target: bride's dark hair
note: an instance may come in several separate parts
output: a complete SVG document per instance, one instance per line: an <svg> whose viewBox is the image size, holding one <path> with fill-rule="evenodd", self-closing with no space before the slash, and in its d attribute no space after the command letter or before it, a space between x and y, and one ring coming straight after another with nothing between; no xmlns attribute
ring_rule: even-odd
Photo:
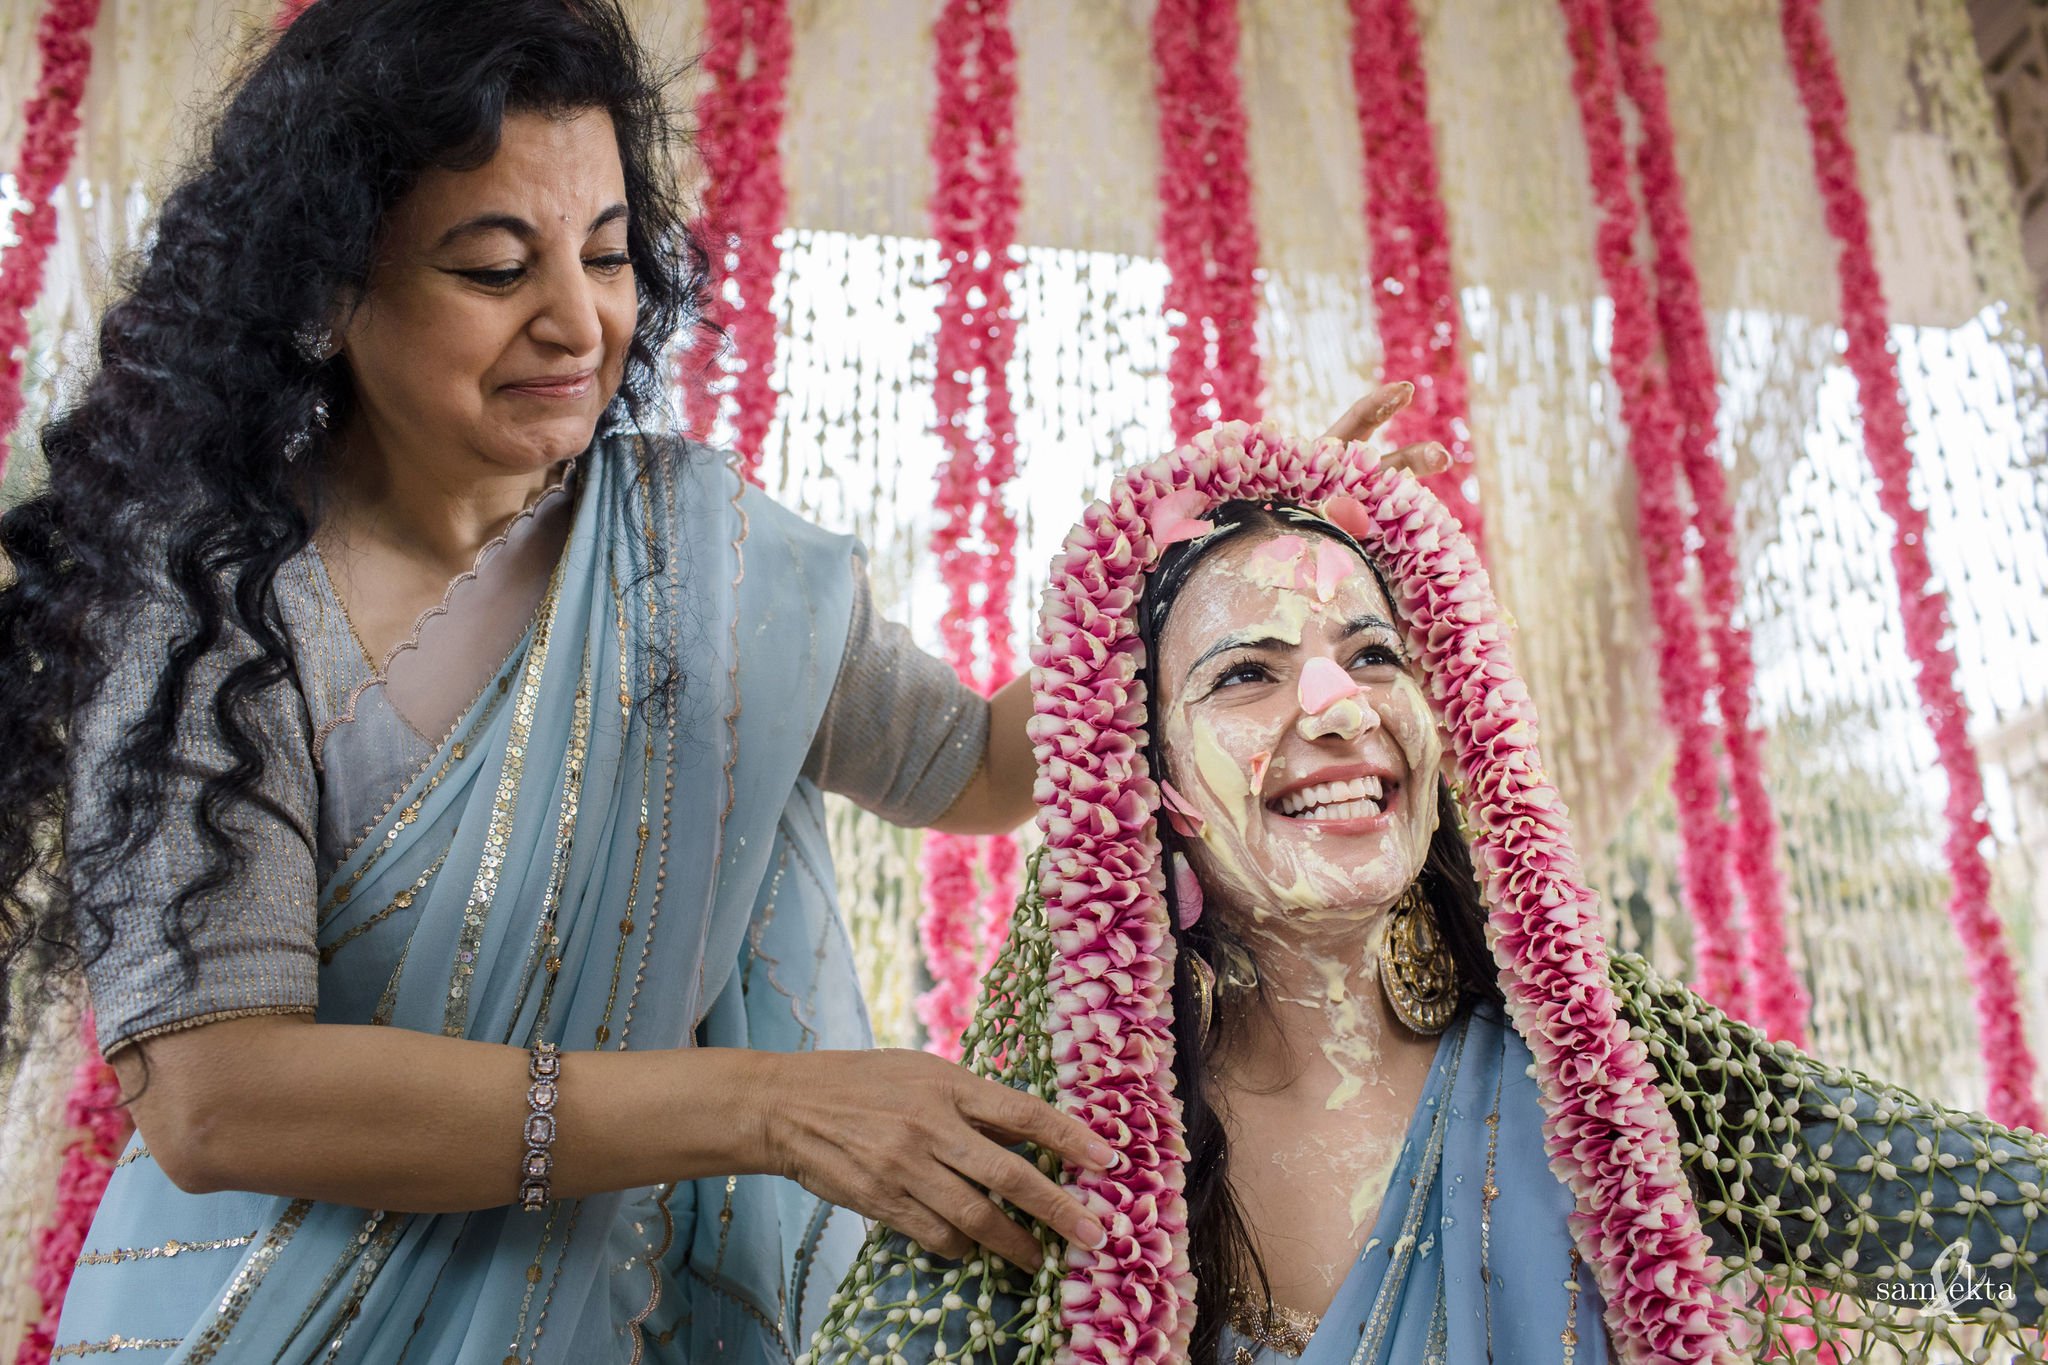
<svg viewBox="0 0 2048 1365"><path fill-rule="evenodd" d="M344 360L322 359L316 339L341 303L364 288L386 214L429 169L473 169L494 155L506 113L605 110L614 125L624 176L639 315L607 426L631 426L663 405L663 353L676 331L696 318L705 267L674 180L679 136L667 102L668 81L641 49L617 0L494 0L483 18L471 0L318 0L254 58L226 95L200 162L165 196L152 239L99 327L97 366L78 399L42 431L48 486L0 518L0 566L12 566L0 599L0 1041L10 1012L106 949L113 925L88 888L147 840L163 815L164 787L181 716L215 727L234 764L204 775L195 820L210 853L206 871L158 907L160 932L193 977L191 939L198 899L230 878L239 863L232 816L259 792L264 753L246 720L253 698L296 677L272 585L280 566L308 542L311 517L303 499L327 451L316 407L340 430L353 398ZM104 771L106 824L62 856L67 728L106 674L120 625L152 591L169 599L182 621L149 705ZM212 697L188 697L196 663L232 645L237 659ZM672 443L640 442L645 461Z"/></svg>
<svg viewBox="0 0 2048 1365"><path fill-rule="evenodd" d="M1271 1308L1270 1285L1241 1207L1230 1188L1228 1136L1214 1101L1206 1063L1221 1041L1266 1001L1253 992L1234 1008L1218 991L1214 1019L1203 1038L1193 966L1196 954L1219 966L1227 953L1241 953L1257 962L1251 944L1232 933L1223 916L1210 914L1181 929L1170 877L1166 878L1170 921L1179 951L1173 988L1177 1083L1190 1155L1186 1184L1191 1263L1197 1282L1197 1318L1190 1349L1191 1365L1217 1365L1228 1296L1235 1290L1256 1294L1255 1301ZM1265 530L1321 535L1354 550L1372 571L1390 605L1398 602L1359 543L1332 523L1286 501L1231 500L1208 514L1215 531L1169 547L1151 574L1139 606L1138 632L1146 647L1145 685L1157 717L1159 640L1174 604L1196 567L1212 553L1247 533ZM1458 969L1466 1008L1481 1000L1503 1004L1494 961L1484 939L1485 914L1469 850L1459 829L1448 780L1440 777L1438 818L1419 881ZM1147 761L1154 776L1171 780L1157 723L1148 737ZM1183 852L1180 837L1162 820L1158 829L1167 854Z"/></svg>

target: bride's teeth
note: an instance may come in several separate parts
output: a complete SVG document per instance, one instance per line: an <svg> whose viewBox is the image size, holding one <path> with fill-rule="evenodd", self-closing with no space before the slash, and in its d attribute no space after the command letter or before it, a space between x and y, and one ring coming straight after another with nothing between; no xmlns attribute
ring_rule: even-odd
<svg viewBox="0 0 2048 1365"><path fill-rule="evenodd" d="M1380 804L1368 799L1358 799L1338 803L1313 805L1299 812L1295 818L1314 821L1338 821L1375 817L1381 812Z"/></svg>
<svg viewBox="0 0 2048 1365"><path fill-rule="evenodd" d="M1361 801L1376 803L1384 801L1384 785L1380 778L1369 776L1338 783L1318 784L1291 794L1281 800L1279 810L1283 815L1297 816L1320 807L1333 806Z"/></svg>

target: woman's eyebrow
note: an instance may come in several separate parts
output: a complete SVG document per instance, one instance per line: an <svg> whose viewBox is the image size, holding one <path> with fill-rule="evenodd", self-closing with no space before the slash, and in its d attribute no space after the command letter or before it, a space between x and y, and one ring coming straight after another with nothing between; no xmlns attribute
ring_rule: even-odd
<svg viewBox="0 0 2048 1365"><path fill-rule="evenodd" d="M436 244L437 249L445 247L462 238L494 231L503 231L524 242L531 242L539 233L531 222L514 214L491 212L477 215L456 224L444 232ZM629 211L626 203L618 202L607 207L596 216L586 229L586 237L614 222L626 218Z"/></svg>
<svg viewBox="0 0 2048 1365"><path fill-rule="evenodd" d="M1291 643L1270 635L1256 635L1251 631L1241 631L1224 637L1213 644L1190 665L1185 674L1191 675L1211 658L1236 648L1276 648Z"/></svg>
<svg viewBox="0 0 2048 1365"><path fill-rule="evenodd" d="M1389 631L1396 631L1394 624L1385 618L1374 613L1365 613L1348 619L1344 624L1344 634L1347 636L1377 629Z"/></svg>

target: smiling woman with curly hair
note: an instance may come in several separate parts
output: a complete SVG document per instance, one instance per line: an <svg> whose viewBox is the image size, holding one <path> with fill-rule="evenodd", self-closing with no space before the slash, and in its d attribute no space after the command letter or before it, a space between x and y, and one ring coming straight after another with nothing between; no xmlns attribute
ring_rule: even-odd
<svg viewBox="0 0 2048 1365"><path fill-rule="evenodd" d="M1108 1155L1055 1109L924 1054L862 1052L867 1029L834 901L818 791L839 790L894 821L975 832L1014 826L1030 809L1022 689L987 704L871 612L857 551L741 485L722 455L663 434L665 348L694 315L704 256L684 227L665 88L612 0L317 0L230 89L201 162L165 197L154 237L103 322L90 383L43 434L50 484L0 521L0 905L7 996L37 1004L82 971L138 1128L87 1240L58 1335L59 1357L445 1362L782 1359L798 1333L810 1265L835 1282L833 1203L893 1219L942 1246L1037 1254L988 1190L1092 1243L1102 1232L1071 1197L1001 1144L1030 1136L1087 1163Z"/></svg>

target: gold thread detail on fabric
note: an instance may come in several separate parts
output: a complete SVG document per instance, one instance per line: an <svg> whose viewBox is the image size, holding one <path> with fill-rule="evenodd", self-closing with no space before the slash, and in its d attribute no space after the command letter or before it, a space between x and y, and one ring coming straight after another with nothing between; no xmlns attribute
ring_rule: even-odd
<svg viewBox="0 0 2048 1365"><path fill-rule="evenodd" d="M728 458L728 473L735 483L730 505L738 526L731 542L735 568L729 587L732 599L728 641L731 657L727 681L731 700L726 717L728 751L724 766L726 800L718 821L718 838L713 847L713 860L722 860L726 823L736 803L736 783L734 775L739 755L739 723L742 707L739 673L741 663L739 645L739 594L745 578L746 544L750 534L750 522L742 502L748 485L740 473L736 455ZM711 919L707 914L703 921L696 959L698 964L695 992L696 1018L691 1021L693 1034L710 1004L704 998L704 986L707 967L706 956Z"/></svg>
<svg viewBox="0 0 2048 1365"><path fill-rule="evenodd" d="M513 1365L518 1365L522 1358L521 1345L539 1283L543 1275L543 1267L556 1222L563 1206L557 1202L548 1206L547 1215L533 1258L524 1275L525 1285L514 1329L505 1360Z"/></svg>
<svg viewBox="0 0 2048 1365"><path fill-rule="evenodd" d="M1396 1296L1410 1269L1426 1200L1411 1197L1400 1235L1393 1244L1389 1264L1353 1359L1374 1359L1382 1349L1392 1325ZM1469 1023L1458 1028L1444 1081L1432 1116L1427 1143L1411 1187L1421 1191L1438 1176L1447 1128L1448 1097L1453 1094L1469 1029Z"/></svg>
<svg viewBox="0 0 2048 1365"><path fill-rule="evenodd" d="M529 1046L541 1040L541 1032L549 1017L560 964L557 920L574 839L587 756L592 712L590 686L591 646L586 638L581 675L573 705L573 717L550 873L534 938L521 980L521 1007L536 966L545 954L545 980Z"/></svg>
<svg viewBox="0 0 2048 1365"><path fill-rule="evenodd" d="M661 1216L663 1231L659 1244L649 1248L645 1261L650 1280L649 1296L643 1308L628 1320L626 1329L631 1337L633 1348L627 1365L639 1365L644 1356L645 1340L644 1324L660 1304L662 1285L661 1262L674 1242L674 1225L673 1212L667 1204L677 1185L672 1182L660 1186L656 1193L656 1206Z"/></svg>
<svg viewBox="0 0 2048 1365"><path fill-rule="evenodd" d="M55 1347L49 1356L53 1360L132 1350L173 1350L183 1344L182 1339L154 1338L129 1338L116 1334L106 1340L76 1343Z"/></svg>
<svg viewBox="0 0 2048 1365"><path fill-rule="evenodd" d="M521 666L513 661L520 659L531 638L531 628L503 657L479 697L465 714L472 721L464 738L449 745L446 740L462 728L461 718L449 729L448 736L408 773L376 816L357 832L342 854L338 866L345 866L398 806L401 799L439 759L439 767L417 796L406 806L399 823L386 833L379 846L344 884L326 897L337 905L347 900L353 888L389 850L403 828L417 818L426 798L432 794L495 716L508 691L507 674Z"/></svg>
<svg viewBox="0 0 2048 1365"><path fill-rule="evenodd" d="M628 1050L630 1031L653 946L656 922L662 903L671 830L676 748L676 705L665 706L665 734L662 765L663 783L659 839L656 846L655 876L646 913L645 931L635 975L618 1036L617 1050ZM666 573L661 590L674 593L679 575L675 530L675 480L672 475L662 478L664 542L666 546ZM667 623L669 656L673 658L679 641L680 612L672 601ZM650 580L648 608L651 626L659 614L659 603ZM659 684L658 665L650 650L649 668L651 685ZM701 997L701 963L698 993Z"/></svg>
<svg viewBox="0 0 2048 1365"><path fill-rule="evenodd" d="M448 855L448 850L444 849L430 867L407 889L398 893L386 907L351 927L332 943L324 946L318 951L322 966L329 965L340 950L398 911L410 908L442 867Z"/></svg>
<svg viewBox="0 0 2048 1365"><path fill-rule="evenodd" d="M314 1014L314 1010L302 1005L271 1005L234 1008L155 1025L124 1036L105 1046L101 1056L109 1061L124 1048L203 1025L235 1019L280 1016L308 1016Z"/></svg>
<svg viewBox="0 0 2048 1365"><path fill-rule="evenodd" d="M285 1338L296 1341L308 1327L320 1306L326 1302L330 1293L341 1281L351 1265L357 1262L382 1224L386 1214L380 1210L372 1212L364 1222L358 1234L344 1243L316 1290L305 1298L305 1307Z"/></svg>
<svg viewBox="0 0 2048 1365"><path fill-rule="evenodd" d="M209 1252L245 1246L254 1240L254 1231L241 1236L189 1242L171 1238L156 1246L81 1253L75 1264L80 1268L120 1264L138 1260L169 1259L185 1254Z"/></svg>
<svg viewBox="0 0 2048 1365"><path fill-rule="evenodd" d="M331 1329L332 1333L322 1365L336 1365L347 1334L359 1317L361 1306L407 1222L403 1217L390 1219L378 1234L376 1241L363 1252L348 1297L338 1311ZM388 1217L380 1210L376 1216L381 1219Z"/></svg>
<svg viewBox="0 0 2048 1365"><path fill-rule="evenodd" d="M1492 1220L1492 1205L1500 1192L1495 1180L1500 1104L1503 1077L1497 1073L1496 1093L1492 1110L1484 1120L1489 1131L1487 1156L1481 1195L1482 1202L1480 1247L1481 1251L1480 1274L1482 1289L1488 1361L1492 1362L1494 1356L1491 1302L1490 1236Z"/></svg>
<svg viewBox="0 0 2048 1365"><path fill-rule="evenodd" d="M639 817L635 856L625 904L625 923L633 922L638 906L638 895L650 832L647 792L652 781L653 763L653 737L651 728L643 726L643 771L640 783ZM632 703L628 684L630 664L625 603L615 572L610 579L618 636L619 694L622 736L630 737L632 730ZM630 944L631 933L622 927L615 955L605 1007L595 1033L595 1047L602 1049L609 1040L625 955Z"/></svg>
<svg viewBox="0 0 2048 1365"><path fill-rule="evenodd" d="M1227 1300L1227 1323L1256 1350L1270 1350L1290 1358L1299 1357L1305 1352L1321 1322L1318 1316L1259 1301L1258 1296L1241 1287L1232 1287Z"/></svg>
<svg viewBox="0 0 2048 1365"><path fill-rule="evenodd" d="M140 1160L151 1159L151 1154L146 1145L138 1144L130 1148L119 1157L115 1164L115 1169L120 1169Z"/></svg>
<svg viewBox="0 0 2048 1365"><path fill-rule="evenodd" d="M399 957L374 1009L370 1022L371 1026L388 1026L395 1012L396 999L413 940L409 935L405 945L401 950Z"/></svg>
<svg viewBox="0 0 2048 1365"><path fill-rule="evenodd" d="M227 1342L252 1296L313 1207L313 1200L301 1199L292 1202L269 1231L261 1245L245 1259L218 1300L214 1315L198 1332L187 1358L187 1365L209 1365Z"/></svg>
<svg viewBox="0 0 2048 1365"><path fill-rule="evenodd" d="M469 991L483 934L497 891L500 869L509 851L527 745L540 698L541 685L550 652L550 638L566 561L566 553L551 578L519 685L497 788L475 879L464 909L448 989L443 1028L445 1037L462 1037L467 1030Z"/></svg>
<svg viewBox="0 0 2048 1365"><path fill-rule="evenodd" d="M542 1300L528 1348L529 1355L537 1353L554 1294L558 1289L566 1266L568 1249L572 1240L584 1206L580 1199L571 1204L569 1221L564 1230L561 1248L556 1254L554 1271Z"/></svg>
<svg viewBox="0 0 2048 1365"><path fill-rule="evenodd" d="M1579 1271L1582 1260L1581 1254L1575 1246L1570 1254L1570 1266L1566 1283L1568 1290L1568 1301L1565 1325L1560 1335L1564 1365L1573 1365L1579 1337L1576 1331L1577 1305L1580 1288Z"/></svg>
<svg viewBox="0 0 2048 1365"><path fill-rule="evenodd" d="M760 1325L779 1348L785 1361L794 1361L785 1341L782 1328L765 1309L743 1295L732 1285L713 1279L694 1265L685 1265L691 1276L713 1292L732 1301Z"/></svg>

